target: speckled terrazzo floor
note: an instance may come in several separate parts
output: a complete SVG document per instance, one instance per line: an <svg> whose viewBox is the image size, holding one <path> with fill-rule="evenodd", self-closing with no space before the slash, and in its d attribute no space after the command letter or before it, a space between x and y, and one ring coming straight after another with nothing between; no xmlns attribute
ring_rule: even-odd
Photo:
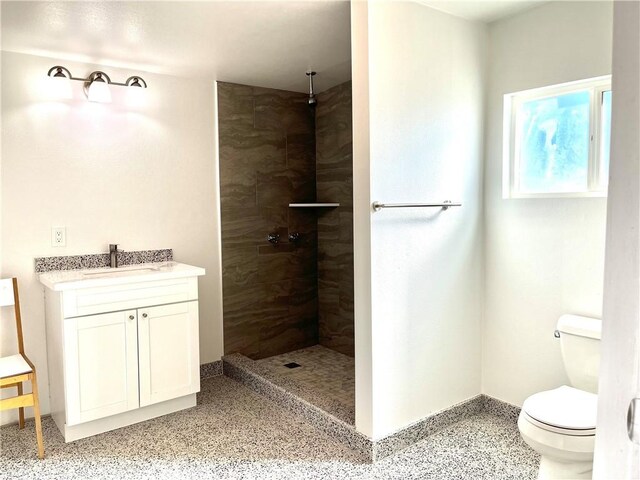
<svg viewBox="0 0 640 480"><path fill-rule="evenodd" d="M316 405L340 419L352 425L355 423L355 364L353 358L320 345L314 346L259 360L254 363L269 369L268 377L274 384L283 386L286 390ZM291 362L299 363L301 367L289 369L283 365ZM286 377L286 382L278 381Z"/></svg>
<svg viewBox="0 0 640 480"><path fill-rule="evenodd" d="M43 479L305 479L535 479L537 472L538 458L520 439L516 425L488 414L481 414L453 425L404 450L373 465L359 462L355 454L285 410L227 377L221 376L203 380L198 407L65 445L51 418L45 417L43 424L47 458L43 461L37 461L32 421L21 432L14 424L0 428L0 478Z"/></svg>

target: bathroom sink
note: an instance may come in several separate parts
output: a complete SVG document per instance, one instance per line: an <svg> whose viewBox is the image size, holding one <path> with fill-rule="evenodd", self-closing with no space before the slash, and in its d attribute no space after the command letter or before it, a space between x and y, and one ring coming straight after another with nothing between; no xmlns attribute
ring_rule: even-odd
<svg viewBox="0 0 640 480"><path fill-rule="evenodd" d="M139 275L153 272L158 271L158 267L137 267L124 267L91 271L86 271L81 274L85 278L101 278L125 276L135 275Z"/></svg>
<svg viewBox="0 0 640 480"><path fill-rule="evenodd" d="M205 275L204 269L172 261L163 262L129 265L116 268L99 268L76 270L53 271L40 274L40 282L53 291L58 291L96 287L124 285L134 283L182 278Z"/></svg>

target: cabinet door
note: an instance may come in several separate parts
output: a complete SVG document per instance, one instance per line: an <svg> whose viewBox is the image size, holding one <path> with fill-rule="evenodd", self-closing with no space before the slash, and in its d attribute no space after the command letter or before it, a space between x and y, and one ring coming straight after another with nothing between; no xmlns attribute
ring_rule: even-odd
<svg viewBox="0 0 640 480"><path fill-rule="evenodd" d="M66 402L67 425L72 425L89 421L134 409L139 407L138 388L138 359L136 310L64 319Z"/></svg>
<svg viewBox="0 0 640 480"><path fill-rule="evenodd" d="M140 373L140 405L144 406L198 392L200 388L199 368L198 305L196 301L139 309L138 312L139 363Z"/></svg>

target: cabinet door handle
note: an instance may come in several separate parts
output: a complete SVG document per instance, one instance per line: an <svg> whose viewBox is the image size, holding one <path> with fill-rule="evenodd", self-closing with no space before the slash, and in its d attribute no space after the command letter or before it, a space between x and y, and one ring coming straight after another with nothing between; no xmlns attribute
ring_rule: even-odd
<svg viewBox="0 0 640 480"><path fill-rule="evenodd" d="M627 414L627 429L629 438L633 443L640 444L640 398L633 398L630 403Z"/></svg>
<svg viewBox="0 0 640 480"><path fill-rule="evenodd" d="M143 313L142 316L143 318L147 318L148 317L147 313Z"/></svg>
<svg viewBox="0 0 640 480"><path fill-rule="evenodd" d="M130 319L128 320L134 320L135 316L134 318L134 315L130 315L128 318Z"/></svg>

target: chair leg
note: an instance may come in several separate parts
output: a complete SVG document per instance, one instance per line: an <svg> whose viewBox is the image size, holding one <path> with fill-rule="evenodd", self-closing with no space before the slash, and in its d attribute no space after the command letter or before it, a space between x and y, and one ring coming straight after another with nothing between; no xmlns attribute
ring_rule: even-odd
<svg viewBox="0 0 640 480"><path fill-rule="evenodd" d="M19 429L24 429L24 407L20 407L22 408L19 408ZM22 396L23 394L23 384L24 383L21 382L17 383L18 396Z"/></svg>
<svg viewBox="0 0 640 480"><path fill-rule="evenodd" d="M34 416L38 449L38 457L42 460L44 457L44 447L42 434L41 419L40 413L38 392L37 381L35 372L33 372L32 379L32 391L34 399Z"/></svg>

